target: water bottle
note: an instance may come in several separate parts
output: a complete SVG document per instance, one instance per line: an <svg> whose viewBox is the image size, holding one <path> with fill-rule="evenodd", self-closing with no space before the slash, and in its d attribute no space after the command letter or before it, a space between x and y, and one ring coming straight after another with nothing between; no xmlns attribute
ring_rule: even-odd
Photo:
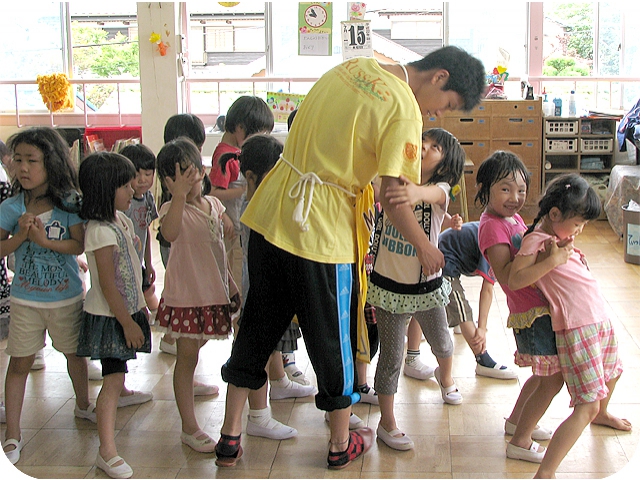
<svg viewBox="0 0 640 480"><path fill-rule="evenodd" d="M571 90L569 98L569 106L568 108L570 117L575 117L576 115L576 106L575 91Z"/></svg>
<svg viewBox="0 0 640 480"><path fill-rule="evenodd" d="M557 97L553 99L553 102L555 106L554 112L554 116L558 117L562 116L562 99Z"/></svg>
<svg viewBox="0 0 640 480"><path fill-rule="evenodd" d="M554 114L554 108L555 108L552 102L548 101L547 95L545 92L544 96L544 100L542 106L543 112L543 116L547 117L555 115Z"/></svg>

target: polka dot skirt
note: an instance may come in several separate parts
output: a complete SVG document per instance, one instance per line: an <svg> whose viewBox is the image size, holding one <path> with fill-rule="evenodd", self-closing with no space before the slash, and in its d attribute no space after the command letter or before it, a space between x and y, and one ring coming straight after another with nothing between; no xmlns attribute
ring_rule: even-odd
<svg viewBox="0 0 640 480"><path fill-rule="evenodd" d="M156 321L162 331L165 329L175 337L185 336L183 337L209 339L213 338L220 339L224 339L228 337L231 332L231 314L229 305L216 305L200 307L171 307L166 305L163 298L161 298L156 317Z"/></svg>

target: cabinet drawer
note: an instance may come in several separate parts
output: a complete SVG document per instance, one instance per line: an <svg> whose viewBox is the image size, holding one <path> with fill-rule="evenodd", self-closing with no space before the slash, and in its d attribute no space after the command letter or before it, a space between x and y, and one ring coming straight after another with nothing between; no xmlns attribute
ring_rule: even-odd
<svg viewBox="0 0 640 480"><path fill-rule="evenodd" d="M490 154L491 150L490 146L490 142L485 140L460 140L460 143L464 150L467 157L473 162L474 166L480 165Z"/></svg>
<svg viewBox="0 0 640 480"><path fill-rule="evenodd" d="M492 112L492 102L482 101L469 112L467 112L460 110L450 111L445 114L445 117L468 117L487 116L491 116Z"/></svg>
<svg viewBox="0 0 640 480"><path fill-rule="evenodd" d="M512 152L518 156L528 168L540 168L541 162L541 143L537 140L495 140L491 142L492 150L503 150Z"/></svg>
<svg viewBox="0 0 640 480"><path fill-rule="evenodd" d="M494 116L491 121L492 139L514 139L531 138L536 139L540 138L542 130L541 117L514 115L515 116L496 117Z"/></svg>
<svg viewBox="0 0 640 480"><path fill-rule="evenodd" d="M493 102L491 106L491 111L493 116L536 116L541 117L541 101L537 100L529 101L524 100L518 101L501 100Z"/></svg>
<svg viewBox="0 0 640 480"><path fill-rule="evenodd" d="M429 116L424 116L422 117L423 121L423 131L425 131L432 128L442 128L442 118L433 116L427 117Z"/></svg>
<svg viewBox="0 0 640 480"><path fill-rule="evenodd" d="M491 122L490 117L474 117L468 116L466 117L443 117L442 128L448 131L460 140L473 139L489 139L491 132Z"/></svg>

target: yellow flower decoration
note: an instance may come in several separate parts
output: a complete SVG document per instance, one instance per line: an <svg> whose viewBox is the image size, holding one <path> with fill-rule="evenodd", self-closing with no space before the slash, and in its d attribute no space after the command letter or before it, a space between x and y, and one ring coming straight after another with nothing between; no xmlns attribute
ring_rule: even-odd
<svg viewBox="0 0 640 480"><path fill-rule="evenodd" d="M72 108L71 85L68 80L66 74L62 73L53 73L55 74L41 75L37 76L38 89L42 97L43 101L50 111L57 111L66 108Z"/></svg>
<svg viewBox="0 0 640 480"><path fill-rule="evenodd" d="M150 35L149 41L152 43L159 43L161 40L161 35L155 32L152 32L151 37Z"/></svg>

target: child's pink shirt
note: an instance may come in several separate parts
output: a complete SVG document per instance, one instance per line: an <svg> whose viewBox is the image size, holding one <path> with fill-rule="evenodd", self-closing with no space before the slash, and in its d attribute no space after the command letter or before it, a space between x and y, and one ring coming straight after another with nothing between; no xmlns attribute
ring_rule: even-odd
<svg viewBox="0 0 640 480"><path fill-rule="evenodd" d="M574 252L567 263L558 266L537 281L536 286L545 296L549 302L550 306L553 330L557 331L579 327L602 322L606 318L610 317L604 298L597 282L586 265L585 257L579 249L574 248ZM545 242L553 237L536 227L534 231L524 237L521 248L518 255L530 255L545 251Z"/></svg>

